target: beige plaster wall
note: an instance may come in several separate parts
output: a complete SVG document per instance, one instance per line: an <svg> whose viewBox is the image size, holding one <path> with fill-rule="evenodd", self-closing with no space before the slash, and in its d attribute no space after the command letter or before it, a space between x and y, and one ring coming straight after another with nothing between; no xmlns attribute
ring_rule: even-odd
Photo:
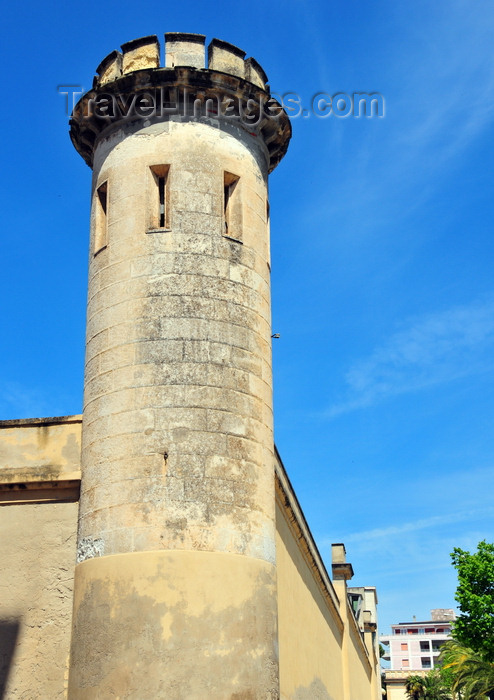
<svg viewBox="0 0 494 700"><path fill-rule="evenodd" d="M38 481L43 482L76 479L80 478L81 424L81 416L69 416L60 418L47 418L0 421L0 485Z"/></svg>
<svg viewBox="0 0 494 700"><path fill-rule="evenodd" d="M73 700L100 700L114 698L133 700L278 700L277 662L271 646L271 634L276 622L272 604L276 594L271 564L240 555L176 550L172 551L122 554L89 559L77 566L74 611L75 642L72 651L69 697ZM253 690L259 686L263 692Z"/></svg>
<svg viewBox="0 0 494 700"><path fill-rule="evenodd" d="M276 517L277 535L278 615L280 663L280 684L282 700L341 700L343 696L342 661L342 628L328 605L299 547L299 541L295 538L282 509L277 507Z"/></svg>
<svg viewBox="0 0 494 700"><path fill-rule="evenodd" d="M65 697L70 639L70 625L72 609L72 591L76 544L77 503L43 503L0 506L0 699L5 700L60 700Z"/></svg>
<svg viewBox="0 0 494 700"><path fill-rule="evenodd" d="M64 698L67 679L71 621L73 576L76 546L78 482L80 469L81 416L60 417L0 421L0 699L5 700L39 700Z"/></svg>

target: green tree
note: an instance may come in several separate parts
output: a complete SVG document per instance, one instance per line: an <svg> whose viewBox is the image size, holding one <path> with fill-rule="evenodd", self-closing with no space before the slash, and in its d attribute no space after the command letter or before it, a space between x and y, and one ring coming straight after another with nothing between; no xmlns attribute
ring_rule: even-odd
<svg viewBox="0 0 494 700"><path fill-rule="evenodd" d="M442 665L438 665L437 669L441 677L443 686L455 697L457 697L452 688L455 677L453 672L451 668L446 668Z"/></svg>
<svg viewBox="0 0 494 700"><path fill-rule="evenodd" d="M435 669L424 675L411 675L406 680L405 686L407 697L411 700L451 700L451 694L444 682L439 671Z"/></svg>
<svg viewBox="0 0 494 700"><path fill-rule="evenodd" d="M411 675L407 677L405 684L405 688L407 697L411 700L420 700L425 697L424 692L424 677L419 675Z"/></svg>
<svg viewBox="0 0 494 700"><path fill-rule="evenodd" d="M455 639L451 639L446 642L441 649L440 662L444 671L450 670L453 676L452 689L455 693L461 694L462 700L485 700L486 696L490 700L494 700L494 663L486 660L483 654L465 646Z"/></svg>
<svg viewBox="0 0 494 700"><path fill-rule="evenodd" d="M455 597L461 612L454 625L453 635L463 646L481 654L486 661L494 661L494 544L483 541L477 545L477 552L471 553L456 547L451 555L454 565L457 570L459 581Z"/></svg>
<svg viewBox="0 0 494 700"><path fill-rule="evenodd" d="M451 700L451 696L450 689L445 682L439 670L435 669L426 674L423 680L423 689L424 694L423 697L427 700Z"/></svg>

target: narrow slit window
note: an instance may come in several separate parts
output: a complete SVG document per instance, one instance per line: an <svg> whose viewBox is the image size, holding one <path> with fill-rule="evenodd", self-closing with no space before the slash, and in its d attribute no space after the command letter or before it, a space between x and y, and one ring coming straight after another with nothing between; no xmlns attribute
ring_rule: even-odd
<svg viewBox="0 0 494 700"><path fill-rule="evenodd" d="M97 188L95 200L95 228L94 251L94 255L107 246L107 218L108 196L108 183L105 182Z"/></svg>
<svg viewBox="0 0 494 700"><path fill-rule="evenodd" d="M148 230L161 229L167 229L170 227L169 206L169 189L168 185L169 165L152 165L150 169L151 182L150 183L150 193L148 204Z"/></svg>
<svg viewBox="0 0 494 700"><path fill-rule="evenodd" d="M230 197L230 189L231 185L225 183L224 188L224 214L225 234L228 234L229 224L229 210L228 205Z"/></svg>
<svg viewBox="0 0 494 700"><path fill-rule="evenodd" d="M158 179L159 201L159 227L165 227L165 213L166 215L165 206L165 183L166 181L164 176L160 176Z"/></svg>
<svg viewBox="0 0 494 700"><path fill-rule="evenodd" d="M241 215L241 207L239 187L239 177L229 172L224 172L224 186L223 207L224 235L240 242L242 238Z"/></svg>

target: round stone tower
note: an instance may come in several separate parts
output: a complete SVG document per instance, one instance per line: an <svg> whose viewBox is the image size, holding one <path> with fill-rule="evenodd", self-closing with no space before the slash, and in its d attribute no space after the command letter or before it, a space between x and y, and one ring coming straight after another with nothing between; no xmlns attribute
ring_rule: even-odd
<svg viewBox="0 0 494 700"><path fill-rule="evenodd" d="M155 36L130 41L101 61L92 89L80 100L71 118L71 138L76 148L93 170L81 489L69 687L69 700L114 698L140 700L275 700L278 690L271 351L268 175L285 153L291 134L288 116L270 96L263 69L236 46L215 39L209 44L206 69L204 35L167 33L165 66L161 68L159 43Z"/></svg>

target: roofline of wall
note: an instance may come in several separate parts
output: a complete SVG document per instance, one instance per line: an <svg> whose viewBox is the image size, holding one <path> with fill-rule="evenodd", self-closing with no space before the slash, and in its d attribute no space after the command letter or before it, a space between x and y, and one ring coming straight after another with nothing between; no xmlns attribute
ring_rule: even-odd
<svg viewBox="0 0 494 700"><path fill-rule="evenodd" d="M302 555L307 563L318 586L340 630L344 630L344 624L339 610L340 602L314 540L300 505L290 481L278 451L275 445L275 483L276 497L289 526L293 533Z"/></svg>
<svg viewBox="0 0 494 700"><path fill-rule="evenodd" d="M0 429L16 427L22 428L22 427L45 426L49 426L61 424L65 424L82 423L82 415L69 415L67 416L18 419L0 420Z"/></svg>

